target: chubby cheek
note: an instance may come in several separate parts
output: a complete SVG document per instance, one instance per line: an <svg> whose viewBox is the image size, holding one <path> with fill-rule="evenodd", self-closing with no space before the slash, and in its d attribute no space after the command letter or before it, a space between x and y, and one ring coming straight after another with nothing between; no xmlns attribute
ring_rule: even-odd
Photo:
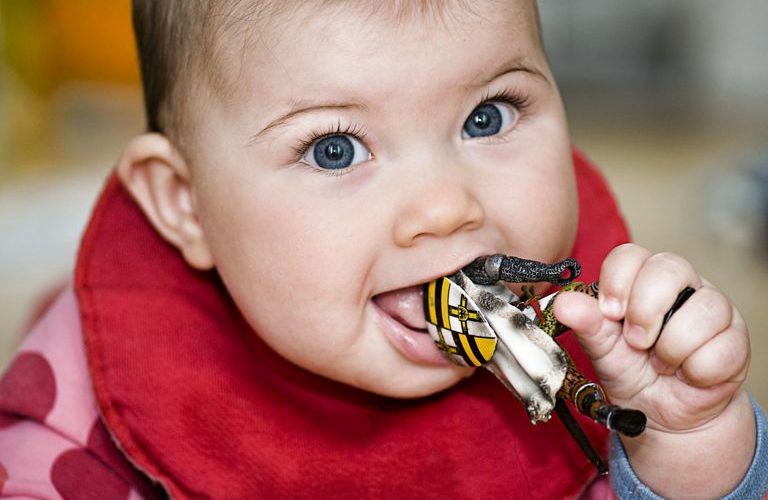
<svg viewBox="0 0 768 500"><path fill-rule="evenodd" d="M203 228L214 258L215 265L232 297L247 320L265 341L285 357L307 368L318 358L333 364L335 354L354 347L362 318L363 289L362 282L370 253L359 245L350 245L344 224L334 224L328 207L321 207L307 199L262 183L248 185L206 186L199 193L198 200Z"/></svg>
<svg viewBox="0 0 768 500"><path fill-rule="evenodd" d="M565 258L569 255L575 241L578 223L578 201L575 181L569 157L568 162L569 167L567 171L559 171L542 189L542 197L534 206L535 213L530 217L537 223L529 244L541 249L542 257L547 261L553 261Z"/></svg>
<svg viewBox="0 0 768 500"><path fill-rule="evenodd" d="M495 208L486 210L492 217L493 222L504 235L506 253L518 256L550 262L567 257L574 243L578 220L578 203L571 154L567 141L554 142L545 146L533 147L519 153L514 162L506 167L507 171L500 182L487 182L484 189L486 203Z"/></svg>
<svg viewBox="0 0 768 500"><path fill-rule="evenodd" d="M566 258L570 253L574 244L578 227L579 210L577 189L570 142L564 140L559 150L553 153L555 157L552 162L553 170L548 176L549 181L548 186L544 189L545 197L538 205L540 213L542 214L541 235L543 239L553 242L551 249L551 260Z"/></svg>

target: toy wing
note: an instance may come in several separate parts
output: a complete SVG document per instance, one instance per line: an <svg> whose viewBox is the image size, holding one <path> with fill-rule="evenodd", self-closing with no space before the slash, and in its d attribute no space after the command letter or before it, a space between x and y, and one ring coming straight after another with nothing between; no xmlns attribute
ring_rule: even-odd
<svg viewBox="0 0 768 500"><path fill-rule="evenodd" d="M433 281L427 287L425 295L425 313L427 317L427 327L438 348L455 363L468 366L485 366L519 399L526 409L533 424L549 420L556 403L556 396L563 384L568 368L568 356L556 341L541 329L512 303L518 302L518 297L503 285L476 285L462 271L453 275Z"/></svg>

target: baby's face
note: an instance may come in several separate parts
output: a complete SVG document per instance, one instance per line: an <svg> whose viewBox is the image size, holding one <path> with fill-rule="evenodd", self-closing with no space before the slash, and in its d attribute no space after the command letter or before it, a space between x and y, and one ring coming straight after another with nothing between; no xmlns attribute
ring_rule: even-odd
<svg viewBox="0 0 768 500"><path fill-rule="evenodd" d="M533 12L527 1L472 1L473 14L453 5L441 17L420 18L417 13L398 21L385 14L344 7L300 9L301 19L276 21L269 31L243 33L242 50L231 66L239 87L230 104L218 103L202 111L193 160L194 202L217 268L236 303L260 337L288 360L313 372L379 394L408 398L430 394L452 385L472 372L448 363L438 353L426 331L420 290L424 283L457 270L482 254L504 253L551 262L566 256L574 240L577 212L569 142L560 98L538 41Z"/></svg>

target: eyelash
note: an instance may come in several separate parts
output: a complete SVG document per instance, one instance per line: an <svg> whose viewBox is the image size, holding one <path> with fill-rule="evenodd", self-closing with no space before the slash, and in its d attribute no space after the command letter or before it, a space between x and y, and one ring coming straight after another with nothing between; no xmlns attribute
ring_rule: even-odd
<svg viewBox="0 0 768 500"><path fill-rule="evenodd" d="M498 91L492 94L487 92L473 109L473 110L484 103L491 102L502 102L513 106L518 112L522 116L532 103L529 95L520 93L507 88Z"/></svg>
<svg viewBox="0 0 768 500"><path fill-rule="evenodd" d="M304 164L302 160L312 145L318 141L328 137L339 135L349 135L354 137L365 145L365 139L367 132L364 127L354 124L343 126L339 120L336 124L322 131L317 131L309 133L305 138L301 139L294 148L294 162ZM355 169L355 165L345 169L333 170L323 170L306 165L312 170L326 175L337 176L345 175Z"/></svg>
<svg viewBox="0 0 768 500"><path fill-rule="evenodd" d="M349 135L354 137L364 144L367 133L364 127L354 124L343 126L339 120L336 124L323 131L317 131L309 133L305 138L301 139L294 148L294 162L300 163L312 145L318 141L330 136L341 135ZM522 116L531 104L529 96L507 89L503 89L493 93L487 92L482 99L472 108L473 110L484 103L491 102L502 102L513 106L517 111ZM310 166L311 170L316 171L325 175L340 176L347 174L354 170L355 166L344 169L336 170L321 170Z"/></svg>

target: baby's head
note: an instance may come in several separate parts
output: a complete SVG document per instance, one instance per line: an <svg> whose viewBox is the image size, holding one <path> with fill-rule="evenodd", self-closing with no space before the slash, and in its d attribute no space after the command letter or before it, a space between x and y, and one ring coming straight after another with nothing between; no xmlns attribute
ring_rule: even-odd
<svg viewBox="0 0 768 500"><path fill-rule="evenodd" d="M561 100L540 42L535 3L531 0L401 0L381 3L362 0L223 0L204 2L181 0L133 0L151 133L136 136L127 146L117 166L120 177L160 234L180 251L190 266L201 270L216 269L245 318L264 341L288 360L320 375L376 393L400 397L426 396L452 385L472 372L443 360L425 330L420 286L434 278L455 272L481 254L504 253L551 262L567 256L575 239L577 207L570 146Z"/></svg>

